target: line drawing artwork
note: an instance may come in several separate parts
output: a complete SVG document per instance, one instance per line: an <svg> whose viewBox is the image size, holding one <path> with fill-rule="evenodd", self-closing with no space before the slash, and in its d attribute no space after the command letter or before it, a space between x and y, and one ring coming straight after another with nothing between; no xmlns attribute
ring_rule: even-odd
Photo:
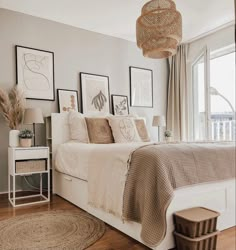
<svg viewBox="0 0 236 250"><path fill-rule="evenodd" d="M95 109L99 110L100 111L104 108L105 102L106 104L107 100L106 96L102 93L101 89L98 94L92 99L92 103L90 104L94 105Z"/></svg>
<svg viewBox="0 0 236 250"><path fill-rule="evenodd" d="M128 141L133 141L135 136L135 132L134 127L131 121L130 120L130 119L125 118L120 121L119 126L121 132L124 138Z"/></svg>
<svg viewBox="0 0 236 250"><path fill-rule="evenodd" d="M43 56L37 55L30 53L24 53L22 56L23 62L22 66L23 72L23 80L25 87L29 90L43 91L47 91L50 89L50 85L49 76L50 75L49 70L49 59L47 56Z"/></svg>

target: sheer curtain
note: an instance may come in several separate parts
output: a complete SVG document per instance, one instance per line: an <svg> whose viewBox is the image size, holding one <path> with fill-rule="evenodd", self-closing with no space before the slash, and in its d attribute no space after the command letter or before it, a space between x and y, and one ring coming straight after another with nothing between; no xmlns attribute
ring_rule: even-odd
<svg viewBox="0 0 236 250"><path fill-rule="evenodd" d="M188 88L187 83L187 45L184 44L179 46L176 55L170 58L169 59L169 81L168 86L167 109L167 130L171 130L173 134L173 139L178 141L187 140L188 130L188 106L187 108L188 103L187 92Z"/></svg>

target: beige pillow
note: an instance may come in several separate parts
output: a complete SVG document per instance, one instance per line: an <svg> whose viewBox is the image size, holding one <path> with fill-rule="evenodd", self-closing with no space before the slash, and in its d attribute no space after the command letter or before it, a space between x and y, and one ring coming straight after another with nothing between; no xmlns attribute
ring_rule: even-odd
<svg viewBox="0 0 236 250"><path fill-rule="evenodd" d="M85 119L83 115L84 114L82 114L78 112L72 111L70 112L69 113L68 120L70 131L70 138L73 140L77 140L78 142L85 143L89 143L89 139L87 127Z"/></svg>
<svg viewBox="0 0 236 250"><path fill-rule="evenodd" d="M113 116L115 117L108 117L108 120L112 130L112 132L115 142L120 143L136 142L140 142L141 140L138 134L136 126L133 118L131 117Z"/></svg>
<svg viewBox="0 0 236 250"><path fill-rule="evenodd" d="M86 121L88 130L89 138L91 143L101 144L105 144L114 143L114 139L112 133L112 132L107 119L105 118L86 118Z"/></svg>
<svg viewBox="0 0 236 250"><path fill-rule="evenodd" d="M150 137L148 131L146 127L145 120L141 118L137 118L139 119L135 119L135 122L138 133L140 137L143 142L150 142Z"/></svg>

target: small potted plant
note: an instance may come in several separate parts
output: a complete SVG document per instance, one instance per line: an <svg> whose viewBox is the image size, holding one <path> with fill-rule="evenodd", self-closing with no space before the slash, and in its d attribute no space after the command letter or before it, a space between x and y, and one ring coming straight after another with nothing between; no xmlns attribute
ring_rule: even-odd
<svg viewBox="0 0 236 250"><path fill-rule="evenodd" d="M172 133L172 131L168 130L166 130L164 134L165 138L167 142L171 141Z"/></svg>
<svg viewBox="0 0 236 250"><path fill-rule="evenodd" d="M25 130L20 131L19 135L20 141L20 146L23 147L31 147L31 145L32 139L34 135L32 131L28 129L23 129Z"/></svg>

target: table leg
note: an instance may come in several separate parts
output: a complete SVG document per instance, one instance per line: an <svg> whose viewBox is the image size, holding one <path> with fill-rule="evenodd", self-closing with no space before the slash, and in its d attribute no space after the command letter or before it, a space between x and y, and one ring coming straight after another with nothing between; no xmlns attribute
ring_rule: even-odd
<svg viewBox="0 0 236 250"><path fill-rule="evenodd" d="M16 190L15 179L15 175L13 175L13 205L15 208L16 202L16 194L15 196L16 191L15 188Z"/></svg>

